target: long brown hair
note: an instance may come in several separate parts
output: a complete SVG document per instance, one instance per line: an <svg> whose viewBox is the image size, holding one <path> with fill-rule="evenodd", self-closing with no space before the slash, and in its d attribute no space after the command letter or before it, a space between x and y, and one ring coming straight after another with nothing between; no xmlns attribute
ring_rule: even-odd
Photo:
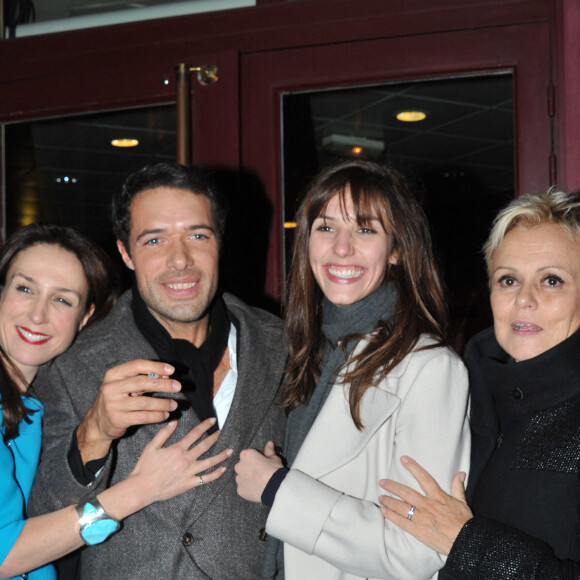
<svg viewBox="0 0 580 580"><path fill-rule="evenodd" d="M0 290L4 288L9 270L15 257L21 252L36 245L54 245L70 252L79 259L87 280L88 292L85 314L94 306L93 311L85 326L95 323L106 316L118 296L119 282L117 274L108 257L100 247L71 227L34 223L18 230L4 244L0 258ZM2 405L2 424L4 428L4 441L18 437L20 421L24 420L30 422L29 415L32 411L25 407L21 397L22 393L14 376L24 380L16 366L12 364L0 345L0 401Z"/></svg>
<svg viewBox="0 0 580 580"><path fill-rule="evenodd" d="M284 307L285 313L285 329L290 355L282 404L288 412L307 401L314 390L320 372L319 367L324 348L324 337L321 329L322 293L313 275L309 260L309 242L313 221L322 214L331 199L336 195L340 196L341 207L345 208L345 195L350 192L359 225L363 225L365 216L376 216L387 232L387 224L393 235L393 249L398 255L397 264L389 267L384 283L389 279L394 280L398 293L397 311L394 322L379 321L375 332L366 338L368 343L361 352L346 362L351 369L343 375L344 384L350 384L349 405L353 420L359 430L363 427L360 416L360 402L367 388L383 379L414 347L420 335L426 333L433 337L437 343L426 348L448 343L447 330L448 324L447 311L442 284L434 259L430 233L426 217L406 179L391 167L364 160L348 160L326 168L314 179L298 211L294 248ZM363 338L351 335L343 344L350 340Z"/></svg>

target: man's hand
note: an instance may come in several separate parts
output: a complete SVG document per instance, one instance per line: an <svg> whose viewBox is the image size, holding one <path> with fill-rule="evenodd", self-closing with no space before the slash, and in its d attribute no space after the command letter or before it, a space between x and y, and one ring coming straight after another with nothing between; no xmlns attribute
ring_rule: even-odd
<svg viewBox="0 0 580 580"><path fill-rule="evenodd" d="M77 439L83 463L104 457L108 452L113 441L124 435L127 429L131 426L162 422L168 418L171 411L177 409L177 403L173 399L143 396L149 393L176 393L182 388L179 382L169 378L175 369L170 365L165 363L138 359L113 367L107 371L94 403L77 429Z"/></svg>

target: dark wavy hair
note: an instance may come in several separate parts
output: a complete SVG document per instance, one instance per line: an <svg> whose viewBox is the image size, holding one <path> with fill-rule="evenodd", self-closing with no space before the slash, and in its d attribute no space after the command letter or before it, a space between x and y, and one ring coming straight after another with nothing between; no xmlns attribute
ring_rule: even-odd
<svg viewBox="0 0 580 580"><path fill-rule="evenodd" d="M312 183L298 211L293 255L284 304L286 334L290 355L282 404L288 411L308 401L319 377L319 367L324 349L324 338L321 328L322 293L313 275L309 259L309 242L313 221L323 213L330 200L336 195L340 196L340 205L344 211L346 194L351 193L358 225L365 225L365 216L375 216L393 236L393 249L398 255L397 264L389 266L384 282L390 279L394 280L398 293L396 320L392 323L380 320L373 335L365 337L368 342L364 349L346 363L350 368L344 375L344 382L350 385L349 404L352 417L357 427L361 430L360 403L367 388L384 378L415 346L420 335L426 333L433 337L437 343L426 348L448 343L448 316L442 282L435 262L427 219L407 180L392 167L364 160L357 159L344 161L322 170ZM359 339L363 337L354 335L344 341Z"/></svg>
<svg viewBox="0 0 580 580"><path fill-rule="evenodd" d="M18 230L6 241L0 254L0 288L4 288L9 270L15 257L21 252L36 245L54 245L74 254L81 263L88 285L88 294L84 315L93 307L95 307L85 326L95 323L104 318L113 306L119 291L119 280L115 269L106 253L95 243L73 228L48 224L33 223ZM22 420L30 421L28 416L32 411L24 406L21 396L21 391L14 376L24 380L19 371L7 357L0 345L0 400L2 404L2 424L4 428L4 437L6 441L18 436L18 426Z"/></svg>
<svg viewBox="0 0 580 580"><path fill-rule="evenodd" d="M199 167L168 163L163 162L145 166L132 174L126 179L120 191L116 192L113 196L111 208L111 216L113 232L116 239L120 240L129 253L130 219L130 207L134 198L141 192L160 187L170 187L184 190L206 197L209 201L216 230L217 241L220 248L224 233L227 214L227 204L208 171Z"/></svg>

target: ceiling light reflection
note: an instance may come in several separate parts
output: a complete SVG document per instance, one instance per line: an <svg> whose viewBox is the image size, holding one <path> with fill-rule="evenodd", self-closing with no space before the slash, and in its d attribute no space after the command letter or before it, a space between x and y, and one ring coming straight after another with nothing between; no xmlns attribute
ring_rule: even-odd
<svg viewBox="0 0 580 580"><path fill-rule="evenodd" d="M135 147L139 145L139 141L137 139L129 138L122 138L120 139L114 139L111 141L111 145L115 147L119 147L123 148L130 147Z"/></svg>
<svg viewBox="0 0 580 580"><path fill-rule="evenodd" d="M418 122L424 120L427 116L424 111L416 110L404 110L406 111L401 111L396 114L396 118L400 121L405 122Z"/></svg>

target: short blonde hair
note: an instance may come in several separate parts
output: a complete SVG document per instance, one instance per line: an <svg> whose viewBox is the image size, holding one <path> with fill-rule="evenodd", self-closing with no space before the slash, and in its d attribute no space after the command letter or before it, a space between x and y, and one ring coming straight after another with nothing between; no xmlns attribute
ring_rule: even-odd
<svg viewBox="0 0 580 580"><path fill-rule="evenodd" d="M527 194L515 199L499 212L494 221L489 236L483 247L484 256L489 276L491 271L491 263L494 252L498 249L508 232L518 225L530 228L544 224L554 224L566 231L571 238L580 237L580 195L558 191L553 188L545 192Z"/></svg>

